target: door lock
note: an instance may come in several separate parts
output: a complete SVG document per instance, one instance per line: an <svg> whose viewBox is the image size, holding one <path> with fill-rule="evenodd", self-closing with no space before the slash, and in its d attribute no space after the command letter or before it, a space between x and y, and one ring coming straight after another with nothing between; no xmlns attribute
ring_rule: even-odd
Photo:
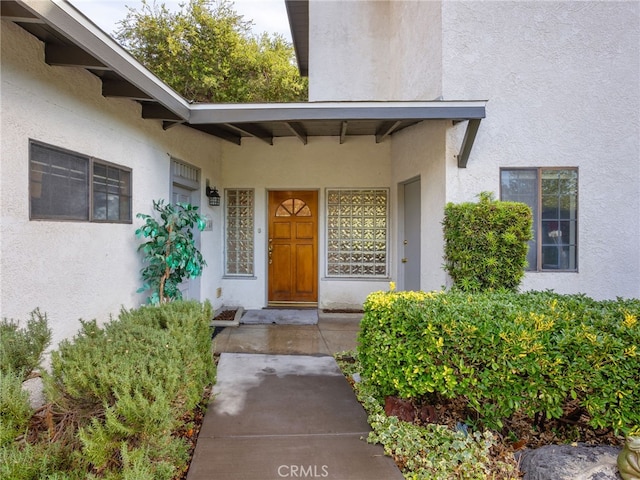
<svg viewBox="0 0 640 480"><path fill-rule="evenodd" d="M402 258L401 261L403 263L407 263L408 261L409 260L405 257L406 258Z"/></svg>

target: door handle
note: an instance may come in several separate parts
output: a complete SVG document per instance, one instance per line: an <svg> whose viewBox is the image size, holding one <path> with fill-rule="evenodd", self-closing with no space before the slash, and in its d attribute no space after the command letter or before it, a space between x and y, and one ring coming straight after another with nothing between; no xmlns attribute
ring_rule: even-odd
<svg viewBox="0 0 640 480"><path fill-rule="evenodd" d="M272 264L272 259L273 245L272 243L273 239L271 238L269 239L268 250L268 263L271 264Z"/></svg>
<svg viewBox="0 0 640 480"><path fill-rule="evenodd" d="M405 257L406 258L402 258L401 261L403 263L407 263L408 261L409 260Z"/></svg>

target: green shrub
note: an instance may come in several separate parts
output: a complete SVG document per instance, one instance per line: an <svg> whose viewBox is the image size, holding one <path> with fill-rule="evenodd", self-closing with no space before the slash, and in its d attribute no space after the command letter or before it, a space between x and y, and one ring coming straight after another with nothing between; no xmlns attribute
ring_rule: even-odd
<svg viewBox="0 0 640 480"><path fill-rule="evenodd" d="M184 441L172 435L184 415L193 410L202 397L205 386L213 381L214 370L211 349L209 323L213 315L211 305L192 302L172 302L158 306L149 306L130 311L122 311L118 319L100 328L95 321L83 322L79 334L71 341L63 341L52 355L52 372L44 375L46 392L56 411L72 417L77 428L72 434L75 451L75 468L94 473L106 478L139 478L170 479L186 461L188 449Z"/></svg>
<svg viewBox="0 0 640 480"><path fill-rule="evenodd" d="M28 393L22 389L22 377L13 372L2 373L0 380L0 448L14 441L14 439L20 435L25 433L33 411L30 406Z"/></svg>
<svg viewBox="0 0 640 480"><path fill-rule="evenodd" d="M378 389L368 379L364 378L354 386L358 399L363 405L368 414L368 421L373 429L366 440L370 443L378 443L382 445L386 454L392 457L400 467L405 478L416 480L446 480L451 478L473 480L484 480L488 478L515 479L519 478L517 464L515 457L501 459L497 456L493 455L491 449L497 446L498 442L494 435L489 431L469 433L463 430L454 430L442 425L431 424L420 426L400 420L395 416L387 417L384 411ZM362 367L358 359L353 363L346 363L345 358L352 359L348 351L335 356L344 374L362 371Z"/></svg>
<svg viewBox="0 0 640 480"><path fill-rule="evenodd" d="M520 283L527 263L526 259L528 248L527 242L532 237L532 210L524 203L494 201L492 193L482 192L478 203L446 204L443 223L445 243L445 269L454 281L454 286L465 291L477 291L506 289L515 291Z"/></svg>
<svg viewBox="0 0 640 480"><path fill-rule="evenodd" d="M640 426L640 411L637 407L637 386L640 382L640 321L640 300L595 301L582 295L563 296L549 292L467 294L454 291L435 293L414 292L374 293L368 297L359 337L359 355L364 375L377 387L382 395L397 395L405 398L426 396L465 397L481 423L490 428L500 428L503 420L520 411L532 417L560 418L563 404L576 398L590 416L590 424L596 428L611 428L624 434Z"/></svg>
<svg viewBox="0 0 640 480"><path fill-rule="evenodd" d="M4 375L13 372L25 381L29 375L40 363L43 352L49 345L51 341L51 331L48 327L47 317L37 309L31 313L25 328L19 328L18 324L11 320L3 319L0 323L0 374Z"/></svg>

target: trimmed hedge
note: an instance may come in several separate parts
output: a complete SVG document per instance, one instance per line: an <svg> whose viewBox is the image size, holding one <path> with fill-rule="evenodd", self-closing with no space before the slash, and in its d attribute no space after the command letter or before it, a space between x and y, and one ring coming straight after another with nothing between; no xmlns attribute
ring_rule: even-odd
<svg viewBox="0 0 640 480"><path fill-rule="evenodd" d="M358 351L364 374L384 395L395 395L406 398L439 395L446 398L465 397L481 423L490 428L500 428L503 420L520 410L530 416L543 415L547 418L558 418L563 414L562 407L568 400L577 399L590 415L590 424L595 428L611 428L624 434L640 429L638 386L640 382L640 300L597 301L581 295L561 295L550 292L531 292L519 294L507 292L470 294L453 292L378 292L370 295L364 305L365 313L361 326Z"/></svg>
<svg viewBox="0 0 640 480"><path fill-rule="evenodd" d="M445 208L445 215L442 223L445 241L445 269L452 279L456 288L469 292L505 289L515 291L520 283L527 264L528 241L532 235L532 211L525 203L499 201L493 200L493 194L489 192L481 192L478 203L467 202L458 204L448 203Z"/></svg>

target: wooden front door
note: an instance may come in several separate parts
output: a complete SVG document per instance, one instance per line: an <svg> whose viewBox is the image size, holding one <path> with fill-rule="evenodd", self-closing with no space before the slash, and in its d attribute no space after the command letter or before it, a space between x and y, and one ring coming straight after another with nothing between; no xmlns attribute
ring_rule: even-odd
<svg viewBox="0 0 640 480"><path fill-rule="evenodd" d="M318 225L318 191L269 191L268 278L268 302L270 306L317 305L318 273L317 235Z"/></svg>

